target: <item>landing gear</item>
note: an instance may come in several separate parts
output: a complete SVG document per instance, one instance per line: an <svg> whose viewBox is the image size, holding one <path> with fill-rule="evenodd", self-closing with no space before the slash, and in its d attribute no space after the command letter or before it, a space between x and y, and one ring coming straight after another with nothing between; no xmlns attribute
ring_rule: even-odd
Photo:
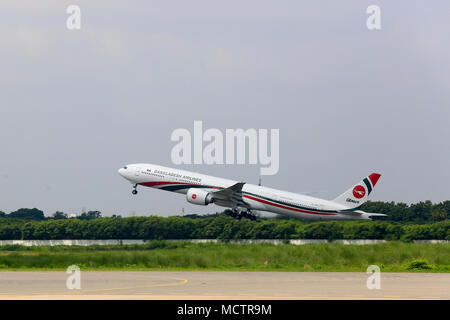
<svg viewBox="0 0 450 320"><path fill-rule="evenodd" d="M234 218L241 219L237 217L240 215L235 211L237 210L232 210L228 209L224 211L225 214Z"/></svg>
<svg viewBox="0 0 450 320"><path fill-rule="evenodd" d="M241 211L240 216L251 220L254 221L256 221L257 217L252 213L250 212L252 211L248 210L244 212L242 212Z"/></svg>
<svg viewBox="0 0 450 320"><path fill-rule="evenodd" d="M135 195L138 193L137 189L137 185L136 183L133 187L132 194Z"/></svg>
<svg viewBox="0 0 450 320"><path fill-rule="evenodd" d="M256 222L257 218L250 210L242 211L237 210L239 209L234 209L232 210L228 209L224 211L225 214L230 216L234 218L239 220L243 218L246 218Z"/></svg>

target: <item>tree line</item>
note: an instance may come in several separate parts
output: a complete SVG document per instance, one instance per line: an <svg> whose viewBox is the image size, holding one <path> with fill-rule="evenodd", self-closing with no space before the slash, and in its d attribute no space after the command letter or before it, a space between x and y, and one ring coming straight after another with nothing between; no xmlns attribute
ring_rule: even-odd
<svg viewBox="0 0 450 320"><path fill-rule="evenodd" d="M380 220L387 221L400 222L421 224L424 223L431 223L445 220L450 218L450 202L449 200L434 204L430 200L409 205L405 203L385 202L379 201L375 202L369 201L363 204L360 209L367 212L388 214ZM0 218L16 218L32 220L59 220L70 219L70 215L61 211L57 211L49 216L45 216L44 212L36 208L31 209L27 208L22 208L7 214L0 210ZM101 211L87 211L73 218L81 220L88 220L102 217ZM204 218L209 216L201 216L194 214L186 216L193 218ZM287 218L279 215L279 219ZM113 217L122 217L119 215L113 215Z"/></svg>
<svg viewBox="0 0 450 320"><path fill-rule="evenodd" d="M64 219L69 219L69 215L61 211L57 211L50 216L51 217L46 217L43 211L36 208L22 208L15 211L13 211L8 214L4 213L5 212L0 211L0 218L16 218L30 220L37 220L37 221L49 219L57 220ZM86 220L98 218L102 217L101 211L89 211L87 212L83 212L80 216L76 216L76 218L82 220Z"/></svg>
<svg viewBox="0 0 450 320"><path fill-rule="evenodd" d="M410 205L403 203L388 202L376 201L377 202L368 201L362 205L361 210L374 213L382 213L388 215L382 220L391 221L402 222L425 223L441 221L450 218L450 202L449 200L434 204L428 200L427 201L415 203Z"/></svg>
<svg viewBox="0 0 450 320"><path fill-rule="evenodd" d="M360 209L369 212L384 213L389 216L376 221L335 221L306 223L296 219L291 219L281 216L275 219L260 219L256 222L245 219L237 220L220 213L209 215L198 215L174 216L166 218L156 216L123 218L119 215L103 218L100 211L87 211L78 216L70 218L68 214L58 211L47 217L42 210L24 208L8 213L0 212L0 240L25 239L149 239L220 239L224 240L229 239L374 239L397 240L441 239L450 240L449 232L450 220L450 200L436 204L426 201L408 205L403 203L385 202L367 202Z"/></svg>
<svg viewBox="0 0 450 320"><path fill-rule="evenodd" d="M450 219L438 222L423 224L408 224L385 221L334 221L305 223L298 220L270 219L262 219L258 221L251 221L247 219L237 220L225 215L219 214L202 218L194 217L182 217L178 216L166 217L151 216L147 217L108 217L89 219L49 219L40 221L23 219L0 219L0 240L14 240L18 239L29 240L74 239L135 239L154 240L177 239L218 239L222 240L239 239L344 239L378 239L411 241L409 240L433 239L450 240Z"/></svg>

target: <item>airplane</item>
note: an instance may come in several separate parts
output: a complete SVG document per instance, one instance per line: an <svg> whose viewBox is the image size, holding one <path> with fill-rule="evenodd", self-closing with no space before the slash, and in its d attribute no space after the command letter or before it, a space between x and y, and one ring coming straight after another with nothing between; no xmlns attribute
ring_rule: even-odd
<svg viewBox="0 0 450 320"><path fill-rule="evenodd" d="M236 219L247 218L251 220L257 220L256 212L268 212L306 220L370 220L375 216L386 216L385 214L365 212L359 209L363 203L367 201L381 175L377 173L372 173L333 200L327 200L256 185L201 174L152 164L130 164L119 169L118 173L133 185L132 194L137 195L137 186L144 186L184 194L188 203L205 206L211 204L229 208L225 210L226 214Z"/></svg>

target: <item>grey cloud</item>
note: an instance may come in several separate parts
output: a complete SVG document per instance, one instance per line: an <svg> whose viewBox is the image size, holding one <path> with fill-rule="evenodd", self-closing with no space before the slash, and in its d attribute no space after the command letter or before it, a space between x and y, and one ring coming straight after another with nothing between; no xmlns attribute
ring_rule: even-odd
<svg viewBox="0 0 450 320"><path fill-rule="evenodd" d="M193 129L193 120L203 120L205 128L280 128L280 170L277 175L263 178L263 184L291 191L327 190L316 195L331 199L371 171L380 171L383 175L373 195L375 200L414 202L429 199L436 201L447 200L450 188L449 157L450 56L448 2L436 1L425 6L404 1L381 1L383 30L372 32L365 28L365 8L371 3L358 1L325 3L288 1L257 1L241 2L181 1L169 4L162 1L141 2L79 1L82 12L82 31L65 30L66 6L59 1L44 1L38 8L26 1L1 2L0 53L1 116L0 137L0 193L3 200L0 210L7 211L35 205L49 213L59 210L78 212L83 208L98 209L108 214L179 214L183 206L186 212L212 212L214 208L200 208L187 204L182 196L149 189L132 198L130 186L117 175L117 168L127 163L148 162L170 166L171 132L177 128ZM259 166L191 166L185 169L257 183Z"/></svg>

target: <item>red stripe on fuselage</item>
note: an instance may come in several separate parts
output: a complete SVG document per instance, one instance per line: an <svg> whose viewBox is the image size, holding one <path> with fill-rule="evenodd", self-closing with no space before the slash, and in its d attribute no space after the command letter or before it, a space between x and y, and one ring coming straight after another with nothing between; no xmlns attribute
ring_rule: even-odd
<svg viewBox="0 0 450 320"><path fill-rule="evenodd" d="M149 182L139 183L139 185L147 186L148 187L152 187L160 185L172 184L183 185L192 185L192 183L173 182L171 182L165 181L159 181L155 182Z"/></svg>
<svg viewBox="0 0 450 320"><path fill-rule="evenodd" d="M192 183L177 182L163 181L154 182L150 181L152 182L146 182L140 183L138 184L144 186L149 187L153 187L163 185L173 185L171 184L177 185L196 186L200 186ZM205 186L205 188L210 188L220 190L224 189L222 188L215 187L209 186Z"/></svg>
<svg viewBox="0 0 450 320"><path fill-rule="evenodd" d="M305 213L311 214L328 215L337 215L334 213L326 213L309 211L295 208L292 208L278 204L269 202L269 201L264 200L256 198L251 196L245 195L243 195L243 197L266 204L284 209L300 212Z"/></svg>
<svg viewBox="0 0 450 320"><path fill-rule="evenodd" d="M336 215L335 213L331 213L317 212L305 210L294 208L289 207L275 203L270 202L265 200L256 198L252 196L247 195L243 195L243 197L256 201L266 204L284 209L310 214L327 215ZM149 187L154 187L160 185L174 184L179 185L192 185L192 183L173 182L163 181L159 181L155 182L148 182L140 183L140 186L141 185ZM213 187L209 187L212 188L221 190L219 189L221 188Z"/></svg>

